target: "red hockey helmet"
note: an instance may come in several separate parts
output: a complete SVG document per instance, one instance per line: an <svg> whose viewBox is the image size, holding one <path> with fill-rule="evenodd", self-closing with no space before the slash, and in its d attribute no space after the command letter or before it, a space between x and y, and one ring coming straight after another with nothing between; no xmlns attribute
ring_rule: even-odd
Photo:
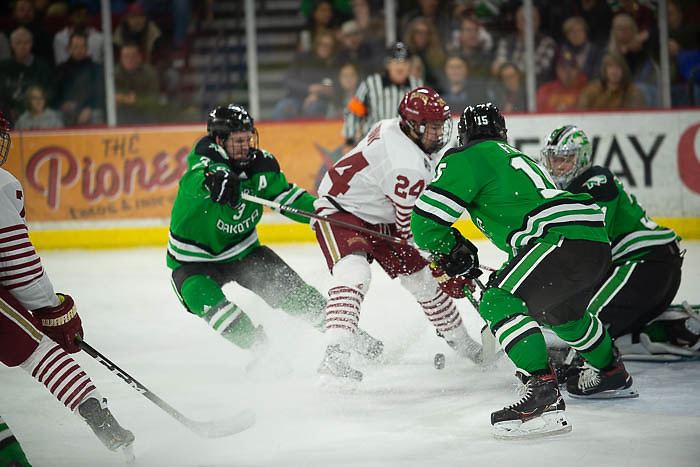
<svg viewBox="0 0 700 467"><path fill-rule="evenodd" d="M450 115L450 108L445 101L438 93L431 89L426 87L419 87L409 92L404 96L399 105L398 112L401 119L401 127L407 135L411 129L419 136L419 140L415 142L427 153L431 153L439 151L451 139L452 123ZM429 148L423 147L420 141L426 130L426 124L432 122L438 122L443 123L442 134L436 143Z"/></svg>

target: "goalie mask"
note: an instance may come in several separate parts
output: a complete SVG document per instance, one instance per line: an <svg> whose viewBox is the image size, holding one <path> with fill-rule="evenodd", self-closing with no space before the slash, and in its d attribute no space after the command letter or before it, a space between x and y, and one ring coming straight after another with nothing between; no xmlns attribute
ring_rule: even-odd
<svg viewBox="0 0 700 467"><path fill-rule="evenodd" d="M472 140L483 139L497 139L505 141L507 136L507 131L504 118L497 107L493 104L489 102L488 103L471 106L466 107L461 115L458 127L458 142L459 146L464 146Z"/></svg>
<svg viewBox="0 0 700 467"><path fill-rule="evenodd" d="M230 105L217 107L210 112L207 121L207 131L209 136L214 139L218 138L225 142L233 133L247 133L247 136L243 135L238 135L242 138L234 138L232 151L229 155L231 158L230 163L237 169L242 169L247 167L251 163L258 148L258 144L259 138L257 130L254 125L254 121L245 108L231 103Z"/></svg>
<svg viewBox="0 0 700 467"><path fill-rule="evenodd" d="M430 88L420 87L409 92L404 96L399 105L398 111L400 118L400 126L404 133L410 138L427 154L435 153L441 149L450 141L452 130L452 123L449 106L439 94ZM411 129L418 137L411 136Z"/></svg>
<svg viewBox="0 0 700 467"><path fill-rule="evenodd" d="M4 117L0 111L0 166L2 166L6 160L9 152L11 141L9 133L9 123Z"/></svg>
<svg viewBox="0 0 700 467"><path fill-rule="evenodd" d="M541 153L545 166L552 176L558 188L564 189L579 175L592 166L591 156L592 148L589 140L584 132L573 125L567 125L554 130L549 137Z"/></svg>

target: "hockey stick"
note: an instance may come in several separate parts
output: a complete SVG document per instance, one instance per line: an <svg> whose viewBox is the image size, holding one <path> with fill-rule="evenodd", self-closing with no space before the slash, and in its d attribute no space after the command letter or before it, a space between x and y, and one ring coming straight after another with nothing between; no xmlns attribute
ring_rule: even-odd
<svg viewBox="0 0 700 467"><path fill-rule="evenodd" d="M272 201L257 197L246 193L241 194L242 199L269 207L276 210L289 212L290 213L342 226L359 232L366 233L391 242L416 247L407 240L386 234L364 227L331 218L313 213L301 210Z"/></svg>
<svg viewBox="0 0 700 467"><path fill-rule="evenodd" d="M160 398L82 339L76 336L76 342L80 348L120 378L130 386L186 427L198 435L205 438L218 438L232 435L250 428L255 422L255 414L249 410L242 410L232 417L208 422L201 422L193 420L185 416Z"/></svg>

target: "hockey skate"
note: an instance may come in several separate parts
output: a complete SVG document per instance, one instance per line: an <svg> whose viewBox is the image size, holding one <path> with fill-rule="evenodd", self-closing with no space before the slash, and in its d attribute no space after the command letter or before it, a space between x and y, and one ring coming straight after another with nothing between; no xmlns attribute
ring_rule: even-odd
<svg viewBox="0 0 700 467"><path fill-rule="evenodd" d="M484 362L482 346L467 335L461 338L452 340L445 339L446 343L461 357L466 358L477 364L483 364Z"/></svg>
<svg viewBox="0 0 700 467"><path fill-rule="evenodd" d="M597 369L586 362L576 373L569 375L566 385L569 395L574 398L593 399L634 398L640 396L637 392L631 388L633 380L627 371L623 363L618 350L613 348L613 361L604 369Z"/></svg>
<svg viewBox="0 0 700 467"><path fill-rule="evenodd" d="M384 348L383 342L373 337L357 326L355 333L354 350L360 355L370 360L374 360L382 355Z"/></svg>
<svg viewBox="0 0 700 467"><path fill-rule="evenodd" d="M518 402L491 414L491 422L494 428L494 436L498 439L527 439L566 433L572 429L564 413L565 409L565 403L559 390L555 374L551 369L539 371L528 377L519 371L515 374L524 385L524 394Z"/></svg>
<svg viewBox="0 0 700 467"><path fill-rule="evenodd" d="M91 397L81 403L77 411L90 427L98 438L109 450L115 451L121 448L128 462L133 462L134 458L132 447L135 438L132 432L121 427L106 406L106 399L103 399L104 405L99 402L97 398Z"/></svg>
<svg viewBox="0 0 700 467"><path fill-rule="evenodd" d="M630 336L631 342L621 349L624 360L649 360L674 361L700 357L700 313L685 301L683 304L672 306L654 320L640 333ZM633 344L642 344L640 349L639 345L635 348ZM627 339L623 339L623 343L627 344Z"/></svg>
<svg viewBox="0 0 700 467"><path fill-rule="evenodd" d="M340 379L352 380L357 382L362 381L363 375L361 372L351 367L349 363L350 356L350 352L343 350L340 345L336 344L327 347L323 361L318 369L318 373Z"/></svg>

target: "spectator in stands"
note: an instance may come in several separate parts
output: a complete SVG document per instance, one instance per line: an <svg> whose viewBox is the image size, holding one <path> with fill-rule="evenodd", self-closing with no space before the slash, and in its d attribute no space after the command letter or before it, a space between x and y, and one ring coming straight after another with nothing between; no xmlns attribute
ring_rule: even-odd
<svg viewBox="0 0 700 467"><path fill-rule="evenodd" d="M383 65L383 57L384 51L382 45L374 39L366 39L356 20L348 20L341 25L340 32L340 47L336 55L336 64L343 65L347 63L353 63L364 79L368 74L380 71Z"/></svg>
<svg viewBox="0 0 700 467"><path fill-rule="evenodd" d="M342 118L349 102L355 94L360 81L360 77L357 66L353 62L348 62L341 66L339 70L332 103L328 115L329 118Z"/></svg>
<svg viewBox="0 0 700 467"><path fill-rule="evenodd" d="M298 44L298 50L301 52L312 52L313 46L319 33L328 31L335 32L337 25L337 21L331 0L318 0L313 3L311 13L308 17L307 26L300 32Z"/></svg>
<svg viewBox="0 0 700 467"><path fill-rule="evenodd" d="M686 106L691 104L688 93L688 83L692 71L696 68L695 81L696 88L694 95L697 99L700 95L700 91L697 87L700 82L700 61L700 27L696 22L688 21L684 18L681 6L677 0L668 0L668 17L669 53L671 64L672 102L674 106Z"/></svg>
<svg viewBox="0 0 700 467"><path fill-rule="evenodd" d="M161 36L161 30L155 23L146 16L146 12L143 6L140 2L135 2L130 4L127 8L123 19L115 29L113 36L113 44L119 48L128 43L137 44L144 55L144 61L150 63L153 50L156 42Z"/></svg>
<svg viewBox="0 0 700 467"><path fill-rule="evenodd" d="M32 85L40 85L45 91L49 102L53 99L56 84L54 75L48 62L42 58L33 54L33 35L27 28L20 26L10 34L10 43L13 55L12 57L0 62L0 108L13 123L25 109L25 97L27 89Z"/></svg>
<svg viewBox="0 0 700 467"><path fill-rule="evenodd" d="M656 31L657 20L653 10L648 6L637 0L619 0L615 2L608 2L614 4L613 14L624 13L630 16L634 21L637 27L640 37L645 37L647 39L657 34Z"/></svg>
<svg viewBox="0 0 700 467"><path fill-rule="evenodd" d="M33 85L28 88L26 93L25 102L26 110L20 115L13 128L20 130L27 130L51 128L62 128L64 124L59 112L47 106L47 98L45 93L41 86Z"/></svg>
<svg viewBox="0 0 700 467"><path fill-rule="evenodd" d="M11 57L11 50L9 41L4 31L0 31L0 61L7 59Z"/></svg>
<svg viewBox="0 0 700 467"><path fill-rule="evenodd" d="M491 77L491 65L493 61L493 40L490 33L481 25L475 15L465 15L461 20L457 46L454 48L453 52L461 55L469 63L469 74L473 77L479 77L486 79ZM456 108L451 106L452 110Z"/></svg>
<svg viewBox="0 0 700 467"><path fill-rule="evenodd" d="M578 66L583 72L589 80L598 78L598 74L600 69L600 62L602 59L602 50L599 45L589 40L588 35L588 26L583 18L579 16L573 16L566 19L561 27L566 41L561 49L570 53L574 56Z"/></svg>
<svg viewBox="0 0 700 467"><path fill-rule="evenodd" d="M491 101L492 97L488 91L486 82L483 78L471 76L470 68L466 60L460 55L449 55L445 64L440 94L449 105L453 112L459 112L459 109L463 109L470 105L474 105L486 102Z"/></svg>
<svg viewBox="0 0 700 467"><path fill-rule="evenodd" d="M56 65L66 62L70 56L70 44L71 36L75 33L81 33L87 37L87 54L94 63L103 63L103 36L102 32L89 25L90 18L87 5L81 2L71 4L68 18L69 24L57 32L53 40L53 44L54 60Z"/></svg>
<svg viewBox="0 0 700 467"><path fill-rule="evenodd" d="M32 32L33 42L33 55L43 58L48 64L53 64L53 53L51 43L51 38L43 24L42 20L36 12L33 1L29 0L16 0L13 9L12 23L8 31L12 31L21 26Z"/></svg>
<svg viewBox="0 0 700 467"><path fill-rule="evenodd" d="M558 112L569 111L577 109L578 100L581 93L586 86L588 81L585 75L579 67L575 58L569 50L564 49L557 57L555 68L557 79L547 82L538 88L536 98L538 111L554 111Z"/></svg>
<svg viewBox="0 0 700 467"><path fill-rule="evenodd" d="M615 53L623 57L629 70L630 79L642 90L649 105L656 105L657 95L656 89L658 78L657 70L658 66L652 57L651 45L648 31L640 31L634 19L626 13L618 13L613 19L608 48L608 52Z"/></svg>
<svg viewBox="0 0 700 467"><path fill-rule="evenodd" d="M334 94L334 81L337 71L334 59L335 37L331 31L323 31L316 34L313 52L298 52L289 67L285 76L284 83L287 89L287 96L278 102L274 111L275 118L283 120L299 117L324 117L327 113Z"/></svg>
<svg viewBox="0 0 700 467"><path fill-rule="evenodd" d="M57 106L63 114L64 122L67 126L79 126L104 123L104 78L102 67L93 61L88 55L88 38L84 32L73 32L70 41L70 58L56 68L56 75L59 85L57 96Z"/></svg>
<svg viewBox="0 0 700 467"><path fill-rule="evenodd" d="M358 22L359 27L362 32L364 37L370 40L374 40L383 45L385 44L385 24L382 15L376 13L372 14L370 4L368 0L352 0L352 7L353 19Z"/></svg>
<svg viewBox="0 0 700 467"><path fill-rule="evenodd" d="M525 89L522 82L522 74L516 65L509 62L504 62L498 72L498 83L494 92L495 97L494 100L498 108L504 112L523 112L527 111L527 101Z"/></svg>
<svg viewBox="0 0 700 467"><path fill-rule="evenodd" d="M450 7L450 1L446 0L418 0L414 3L418 5L404 14L401 20L400 27L404 34L404 42L410 46L406 40L406 31L413 20L419 17L425 18L430 23L437 34L440 43L446 45L452 41L451 33L456 27Z"/></svg>
<svg viewBox="0 0 700 467"><path fill-rule="evenodd" d="M585 110L636 108L644 107L646 103L643 95L639 88L631 81L628 67L623 57L617 54L611 53L603 58L600 72L601 78L589 84L583 91L579 99L579 108Z"/></svg>
<svg viewBox="0 0 700 467"><path fill-rule="evenodd" d="M409 91L423 85L421 80L409 76L410 68L411 52L405 44L398 42L389 48L385 57L385 71L370 75L360 83L354 96L349 102L342 130L342 134L346 142L343 154L350 150L371 128L378 120L397 117L399 104L404 95Z"/></svg>
<svg viewBox="0 0 700 467"><path fill-rule="evenodd" d="M416 55L412 55L409 61L410 66L409 71L409 77L413 78L421 82L425 82L425 78L426 74L425 70L425 66L422 59Z"/></svg>
<svg viewBox="0 0 700 467"><path fill-rule="evenodd" d="M525 54L525 26L524 7L517 8L515 20L516 32L500 39L497 46L495 57L492 67L492 72L497 75L503 63L508 62L514 63L522 73L526 73ZM556 44L552 38L539 32L539 11L533 6L533 28L535 32L534 43L535 50L534 55L536 81L538 85L551 79L553 75L552 70L552 64L556 51Z"/></svg>
<svg viewBox="0 0 700 467"><path fill-rule="evenodd" d="M404 32L403 41L409 48L413 54L419 57L422 61L425 68L425 81L427 86L434 88L438 86L439 82L439 77L444 66L446 56L444 47L433 23L429 19L419 16L412 19L407 25Z"/></svg>
<svg viewBox="0 0 700 467"><path fill-rule="evenodd" d="M160 105L158 97L159 87L159 81L156 71L150 64L146 63L138 43L126 43L120 48L119 63L115 68L115 100L117 107L117 119L120 124L157 123Z"/></svg>

